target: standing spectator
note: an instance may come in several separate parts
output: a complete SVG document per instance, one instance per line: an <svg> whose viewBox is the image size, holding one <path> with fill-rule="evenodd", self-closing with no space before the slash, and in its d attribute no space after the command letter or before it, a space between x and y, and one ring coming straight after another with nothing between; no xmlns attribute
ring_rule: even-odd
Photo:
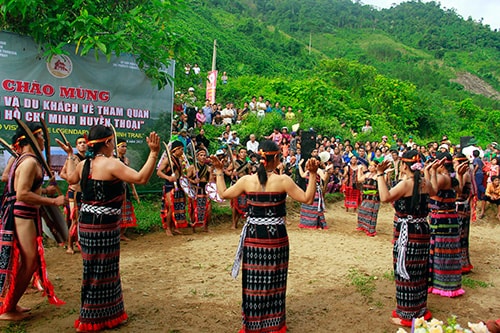
<svg viewBox="0 0 500 333"><path fill-rule="evenodd" d="M257 105L256 96L252 96L251 101L249 104L250 111L254 114L257 115Z"/></svg>
<svg viewBox="0 0 500 333"><path fill-rule="evenodd" d="M271 113L272 111L272 107L270 101L271 100L266 100L265 103L266 107L265 112L267 113Z"/></svg>
<svg viewBox="0 0 500 333"><path fill-rule="evenodd" d="M213 109L211 105L210 106L210 101L207 99L206 98L205 105L202 109L205 116L205 124L211 124L212 122L212 115Z"/></svg>
<svg viewBox="0 0 500 333"><path fill-rule="evenodd" d="M228 124L232 124L233 122L234 113L230 103L227 103L225 108L221 111L221 115L223 119L223 123L227 125Z"/></svg>
<svg viewBox="0 0 500 333"><path fill-rule="evenodd" d="M203 111L203 109L199 109L197 113L196 114L196 126L197 128L201 128L206 121L206 117Z"/></svg>
<svg viewBox="0 0 500 333"><path fill-rule="evenodd" d="M222 76L221 77L222 84L227 84L228 80L228 77L226 72L224 71Z"/></svg>
<svg viewBox="0 0 500 333"><path fill-rule="evenodd" d="M409 138L406 144L406 146L409 148L407 149L412 149L414 144L413 137L411 134L408 138Z"/></svg>
<svg viewBox="0 0 500 333"><path fill-rule="evenodd" d="M485 188L485 178L483 170L484 164L480 156L480 151L476 149L472 152L473 158L473 169L474 175L475 185L477 189L477 200L482 201L481 206L481 210L479 215L479 219L483 219L486 205L486 201L484 200Z"/></svg>
<svg viewBox="0 0 500 333"><path fill-rule="evenodd" d="M295 112L294 114L293 110L291 106L289 106L287 112L285 114L285 120L289 121L293 121L295 118Z"/></svg>
<svg viewBox="0 0 500 333"><path fill-rule="evenodd" d="M197 63L195 63L192 69L193 73L196 75L200 75L201 70Z"/></svg>
<svg viewBox="0 0 500 333"><path fill-rule="evenodd" d="M276 102L274 106L272 111L276 113L280 113L281 107L280 108L280 103L278 102Z"/></svg>
<svg viewBox="0 0 500 333"><path fill-rule="evenodd" d="M290 151L296 153L297 149L300 144L300 138L295 131L293 131L291 132L290 147Z"/></svg>
<svg viewBox="0 0 500 333"><path fill-rule="evenodd" d="M365 133L370 133L374 130L373 129L370 123L370 120L366 120L365 123L365 124L362 128L362 132Z"/></svg>
<svg viewBox="0 0 500 333"><path fill-rule="evenodd" d="M205 149L205 150L209 151L210 142L208 138L205 136L205 132L204 128L200 128L199 133L196 137L196 140L198 147L197 149Z"/></svg>
<svg viewBox="0 0 500 333"><path fill-rule="evenodd" d="M249 104L248 102L244 102L244 106L243 107L240 111L239 114L239 118L244 121L250 112Z"/></svg>
<svg viewBox="0 0 500 333"><path fill-rule="evenodd" d="M279 130L279 128L274 128L274 130L272 134L264 138L274 141L279 147L279 145L281 141L283 136L282 135Z"/></svg>
<svg viewBox="0 0 500 333"><path fill-rule="evenodd" d="M288 132L288 128L285 126L283 126L281 130L281 131L283 138L286 138L289 143L291 139L291 135Z"/></svg>

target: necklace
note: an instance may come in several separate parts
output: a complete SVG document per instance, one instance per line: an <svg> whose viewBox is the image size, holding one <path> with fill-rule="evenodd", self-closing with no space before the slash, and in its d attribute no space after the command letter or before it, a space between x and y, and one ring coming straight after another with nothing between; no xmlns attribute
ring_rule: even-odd
<svg viewBox="0 0 500 333"><path fill-rule="evenodd" d="M95 154L95 157L101 157L99 156L105 157L109 157L104 154L100 153L97 154Z"/></svg>

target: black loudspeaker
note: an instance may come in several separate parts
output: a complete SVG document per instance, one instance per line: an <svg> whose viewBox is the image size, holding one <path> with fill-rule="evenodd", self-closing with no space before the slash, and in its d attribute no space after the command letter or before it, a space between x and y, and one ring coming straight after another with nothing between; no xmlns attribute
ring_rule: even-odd
<svg viewBox="0 0 500 333"><path fill-rule="evenodd" d="M308 130L310 131L304 132L302 133L301 140L301 158L305 161L306 161L311 157L311 153L315 148L316 150L316 132L312 130Z"/></svg>
<svg viewBox="0 0 500 333"><path fill-rule="evenodd" d="M305 162L311 157L311 153L316 147L316 132L312 130L304 131L301 136L301 157L304 161L302 167L305 171ZM296 184L304 190L306 189L306 182L304 178L301 177L297 168L296 175Z"/></svg>
<svg viewBox="0 0 500 333"><path fill-rule="evenodd" d="M460 137L460 147L462 148L466 148L464 147L470 146L470 140L474 138L474 136L464 136Z"/></svg>

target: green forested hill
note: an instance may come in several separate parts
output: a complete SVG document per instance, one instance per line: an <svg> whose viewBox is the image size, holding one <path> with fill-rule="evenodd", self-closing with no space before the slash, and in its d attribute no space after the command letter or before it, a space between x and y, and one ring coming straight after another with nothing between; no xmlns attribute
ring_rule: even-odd
<svg viewBox="0 0 500 333"><path fill-rule="evenodd" d="M498 99L486 97L465 91L462 85L452 82L460 73L469 72L500 91L500 33L471 20L464 20L452 10L443 10L438 3L410 2L379 11L369 6L347 0L216 0L196 1L188 1L187 9L174 18L175 27L190 40L194 51L178 62L178 76L175 83L181 88L185 88L192 83L181 74L184 62L199 63L203 70L211 69L213 39L217 39L217 70L229 72L230 84L218 87L218 102L248 100L253 95L261 94L273 101L303 109L305 117L304 125L349 135L349 127L358 132L365 119L370 119L380 131L375 131L374 136L389 132L411 133L423 139L435 139L444 132L456 140L463 135L475 135L485 142L498 138L500 131L496 129L500 119L500 103ZM322 117L319 121L315 120L316 115ZM276 125L276 121L266 126Z"/></svg>

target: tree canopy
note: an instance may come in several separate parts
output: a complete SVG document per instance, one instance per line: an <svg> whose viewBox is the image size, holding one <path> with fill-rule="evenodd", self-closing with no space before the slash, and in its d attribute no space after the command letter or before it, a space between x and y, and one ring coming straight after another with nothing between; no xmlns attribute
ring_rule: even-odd
<svg viewBox="0 0 500 333"><path fill-rule="evenodd" d="M188 43L175 29L169 22L176 12L184 8L184 0L151 0L147 1L135 0L116 1L112 0L32 0L28 1L10 0L0 0L0 29L6 30L33 37L35 41L40 44L45 56L64 53L64 47L69 44L75 45L75 54L84 55L93 51L97 58L100 52L109 58L113 54L129 53L135 55L138 66L161 87L165 85L169 79L162 69L164 64L168 63L169 58L180 56Z"/></svg>

